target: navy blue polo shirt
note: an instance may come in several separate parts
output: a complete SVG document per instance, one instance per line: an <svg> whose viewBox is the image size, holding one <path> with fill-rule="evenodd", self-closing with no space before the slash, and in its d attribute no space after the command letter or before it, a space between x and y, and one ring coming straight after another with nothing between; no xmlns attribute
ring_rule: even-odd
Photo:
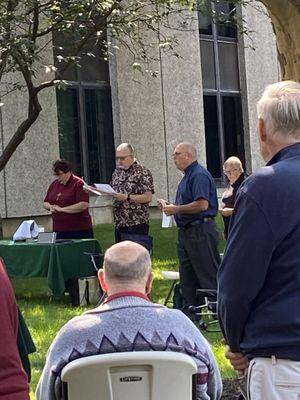
<svg viewBox="0 0 300 400"><path fill-rule="evenodd" d="M175 219L178 227L183 227L192 222L197 220L201 220L206 217L215 217L218 211L218 203L216 190L213 178L209 172L196 161L195 160L184 172L184 176L179 184L176 195L175 205L181 205L188 204L197 200L202 199L207 200L209 204L208 209L205 211L194 214L176 214Z"/></svg>

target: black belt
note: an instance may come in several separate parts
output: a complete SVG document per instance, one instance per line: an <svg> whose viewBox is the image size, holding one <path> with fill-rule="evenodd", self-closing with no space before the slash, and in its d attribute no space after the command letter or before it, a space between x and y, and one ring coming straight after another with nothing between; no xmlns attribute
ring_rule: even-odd
<svg viewBox="0 0 300 400"><path fill-rule="evenodd" d="M193 226L198 225L199 225L208 221L213 220L215 219L212 217L205 217L202 219L193 221L187 224L182 228L184 229L188 229Z"/></svg>

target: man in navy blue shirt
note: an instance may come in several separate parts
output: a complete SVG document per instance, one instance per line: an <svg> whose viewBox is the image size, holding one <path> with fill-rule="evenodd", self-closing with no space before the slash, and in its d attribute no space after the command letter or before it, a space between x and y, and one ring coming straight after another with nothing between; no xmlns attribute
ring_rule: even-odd
<svg viewBox="0 0 300 400"><path fill-rule="evenodd" d="M197 155L195 147L189 143L181 143L176 146L173 155L173 159L175 164L178 169L185 173L178 187L176 197L175 204L167 204L162 210L168 215L174 215L179 230L178 237L178 254L180 266L180 280L183 297L189 305L197 305L203 303L203 298L196 296L196 289L216 289L216 275L220 260L218 249L218 233L214 219L218 211L218 203L215 185L211 174L197 162Z"/></svg>
<svg viewBox="0 0 300 400"><path fill-rule="evenodd" d="M250 400L288 400L300 398L300 83L285 81L268 86L258 104L258 133L262 157L267 164L243 183L238 193L235 205L225 254L219 270L218 281L219 317L221 326L229 347L227 355L235 369L242 374L248 369L248 390Z"/></svg>

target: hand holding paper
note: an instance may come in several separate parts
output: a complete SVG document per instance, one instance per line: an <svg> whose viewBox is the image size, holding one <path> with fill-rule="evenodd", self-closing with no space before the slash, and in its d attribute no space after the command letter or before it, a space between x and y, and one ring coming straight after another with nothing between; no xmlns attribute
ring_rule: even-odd
<svg viewBox="0 0 300 400"><path fill-rule="evenodd" d="M164 207L169 203L163 199L157 199L157 205L160 210L163 210L163 206Z"/></svg>
<svg viewBox="0 0 300 400"><path fill-rule="evenodd" d="M174 224L175 226L174 218L171 216L166 215L164 211L163 210L164 207L169 204L168 202L163 199L157 199L157 204L158 208L162 211L162 227L164 228L168 228L173 226Z"/></svg>

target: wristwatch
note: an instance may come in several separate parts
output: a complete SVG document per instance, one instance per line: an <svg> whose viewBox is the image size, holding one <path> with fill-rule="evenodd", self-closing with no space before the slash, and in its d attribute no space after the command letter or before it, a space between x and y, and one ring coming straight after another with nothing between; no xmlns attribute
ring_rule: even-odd
<svg viewBox="0 0 300 400"><path fill-rule="evenodd" d="M130 201L130 194L127 194L127 201Z"/></svg>

